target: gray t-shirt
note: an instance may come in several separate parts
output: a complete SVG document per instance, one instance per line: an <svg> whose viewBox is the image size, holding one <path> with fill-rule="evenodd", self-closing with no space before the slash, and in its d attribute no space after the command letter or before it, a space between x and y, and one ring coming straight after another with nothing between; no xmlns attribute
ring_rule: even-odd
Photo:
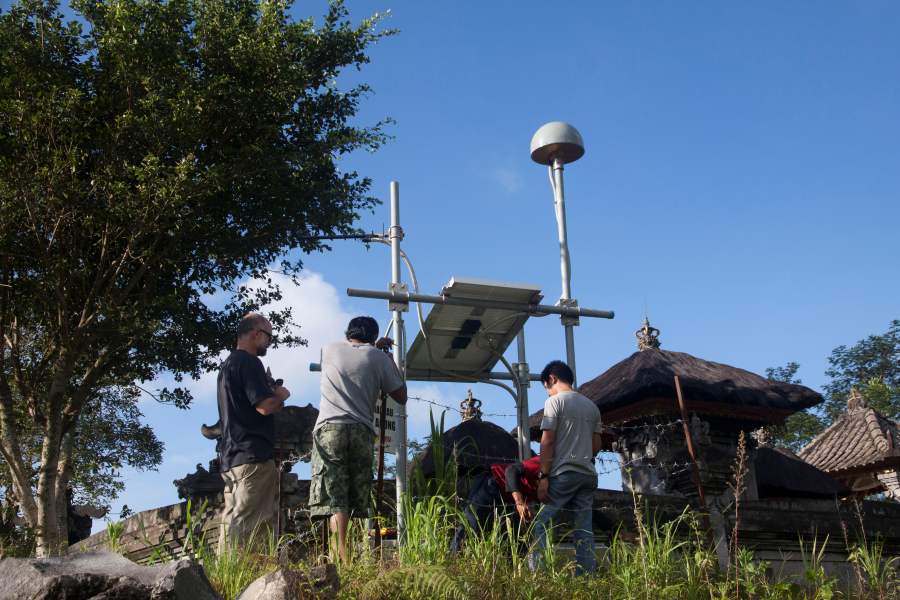
<svg viewBox="0 0 900 600"><path fill-rule="evenodd" d="M352 343L346 339L327 344L322 348L321 365L322 370L320 412L313 430L318 429L327 423L338 424L363 423L374 431L373 418L379 392L389 393L398 390L403 383L392 360L382 351L369 344Z"/></svg>
<svg viewBox="0 0 900 600"><path fill-rule="evenodd" d="M563 391L549 398L545 404L541 430L556 430L555 444L550 476L555 476L567 471L574 471L591 475L596 475L593 459L592 442L593 434L601 432L601 416L598 408L591 400L576 392Z"/></svg>

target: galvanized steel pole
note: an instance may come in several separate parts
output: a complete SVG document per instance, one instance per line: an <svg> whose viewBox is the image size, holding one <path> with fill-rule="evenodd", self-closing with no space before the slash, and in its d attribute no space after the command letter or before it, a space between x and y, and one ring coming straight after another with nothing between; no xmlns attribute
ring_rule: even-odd
<svg viewBox="0 0 900 600"><path fill-rule="evenodd" d="M519 386L518 423L518 435L519 457L521 461L529 460L530 456L530 419L528 401L528 388L530 384L525 352L524 327L517 335L518 356L517 371Z"/></svg>
<svg viewBox="0 0 900 600"><path fill-rule="evenodd" d="M563 179L564 161L563 157L554 157L552 164L554 179L554 189L556 216L558 223L562 278L562 294L561 301L571 299L571 265L567 239L565 204ZM572 324L565 324L565 332L567 359L567 363L575 376L572 387L577 387L577 379L575 359L574 332Z"/></svg>
<svg viewBox="0 0 900 600"><path fill-rule="evenodd" d="M407 432L406 411L405 406L397 404L395 410L397 446L395 463L396 469L396 494L397 506L398 545L402 543L402 536L405 526L405 517L403 507L403 495L407 489L407 466L406 462ZM392 252L392 283L401 284L401 265L400 242L403 236L402 230L400 226L399 182L391 182L390 186L391 200L391 218L390 237ZM393 327L395 343L394 352L395 364L405 382L404 361L403 350L405 346L402 312L396 309L393 313Z"/></svg>

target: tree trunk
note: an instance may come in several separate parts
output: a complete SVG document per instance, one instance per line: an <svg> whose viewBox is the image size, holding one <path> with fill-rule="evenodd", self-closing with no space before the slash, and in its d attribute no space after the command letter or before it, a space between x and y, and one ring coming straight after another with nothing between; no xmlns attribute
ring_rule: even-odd
<svg viewBox="0 0 900 600"><path fill-rule="evenodd" d="M60 449L59 462L56 485L56 508L61 548L67 548L69 528L68 505L67 489L74 468L72 463L77 420L77 415L69 424L66 430L63 434Z"/></svg>
<svg viewBox="0 0 900 600"><path fill-rule="evenodd" d="M38 547L38 556L54 556L59 555L61 541L57 513L57 487L60 443L62 419L60 411L51 408L47 412L47 426L42 446L40 474L37 487L38 521L40 540Z"/></svg>

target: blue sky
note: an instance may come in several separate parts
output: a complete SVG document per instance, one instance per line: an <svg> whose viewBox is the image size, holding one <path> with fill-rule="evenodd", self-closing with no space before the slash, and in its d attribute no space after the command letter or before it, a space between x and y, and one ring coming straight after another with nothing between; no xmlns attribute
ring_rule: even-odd
<svg viewBox="0 0 900 600"><path fill-rule="evenodd" d="M889 2L546 3L530 2L347 2L353 19L392 9L387 25L402 33L371 48L372 64L338 77L342 87L365 81L376 91L360 108L359 125L391 116L396 141L376 153L348 157L341 167L373 178L373 194L387 202L390 181L400 181L404 247L415 265L422 293L436 294L454 275L540 284L551 304L560 294L559 258L552 195L545 168L529 160L530 137L543 124L560 119L576 126L585 140L586 155L565 170L573 294L582 306L616 310L614 321L584 319L575 334L580 382L593 378L635 351L633 332L642 325L646 293L651 324L661 330L662 347L758 372L796 360L803 383L820 390L831 349L886 330L891 319L900 318L900 287L897 276L900 170L900 4ZM336 241L333 251L306 257L304 285L288 294L297 320L315 348L273 351L268 359L300 405L318 405L318 375L305 370L321 344L339 337L348 317L368 313L387 323L387 302L346 298L346 287L385 288L390 278L389 250ZM145 415L167 447L159 473L126 473L128 488L118 502L140 510L178 501L172 481L213 457L211 443L199 437L199 424L217 419L212 379L195 384L196 406L186 412L145 402ZM532 371L565 354L563 329L553 317L529 322L525 330ZM473 391L491 413L513 413L512 402L503 391L476 384ZM454 404L465 398L467 384L417 386L418 394ZM360 226L378 231L390 224L388 204L361 219ZM296 18L325 14L325 1L296 3ZM413 409L411 436L427 433L427 409ZM619 487L616 473L601 477L601 486ZM531 388L532 411L540 407L544 395ZM495 419L503 428L513 427L513 419ZM410 340L418 328L410 318Z"/></svg>

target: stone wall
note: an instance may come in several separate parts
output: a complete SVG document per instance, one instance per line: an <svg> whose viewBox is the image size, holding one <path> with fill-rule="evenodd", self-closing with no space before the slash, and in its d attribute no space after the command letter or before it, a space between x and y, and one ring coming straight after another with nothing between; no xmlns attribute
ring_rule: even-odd
<svg viewBox="0 0 900 600"><path fill-rule="evenodd" d="M146 564L152 556L151 544L172 556L179 556L188 537L188 502L180 503L138 513L122 521L123 552L139 564ZM191 502L190 510L195 542L199 543L202 538L206 547L213 549L218 542L219 530L217 523L221 522L224 505L223 494L217 494L208 504L205 511L197 518L202 502ZM105 546L109 538L108 533L104 530L89 537L70 549L70 553Z"/></svg>
<svg viewBox="0 0 900 600"><path fill-rule="evenodd" d="M138 513L122 521L123 552L140 564L146 564L154 553L146 539L154 546L164 550L171 556L179 556L188 538L188 501ZM310 519L308 502L310 486L310 480L299 480L296 474L284 473L282 509L283 513L282 534L293 536L302 541L308 541L321 534L321 527ZM222 492L210 497L205 511L197 518L203 500L191 500L191 513L195 543L199 543L202 539L206 548L214 550L217 546L224 509L224 498ZM85 539L70 549L70 552L105 546L108 540L108 533L104 530ZM393 480L386 480L384 492L389 500L395 497L395 485ZM389 510L393 502L385 502L385 509Z"/></svg>

